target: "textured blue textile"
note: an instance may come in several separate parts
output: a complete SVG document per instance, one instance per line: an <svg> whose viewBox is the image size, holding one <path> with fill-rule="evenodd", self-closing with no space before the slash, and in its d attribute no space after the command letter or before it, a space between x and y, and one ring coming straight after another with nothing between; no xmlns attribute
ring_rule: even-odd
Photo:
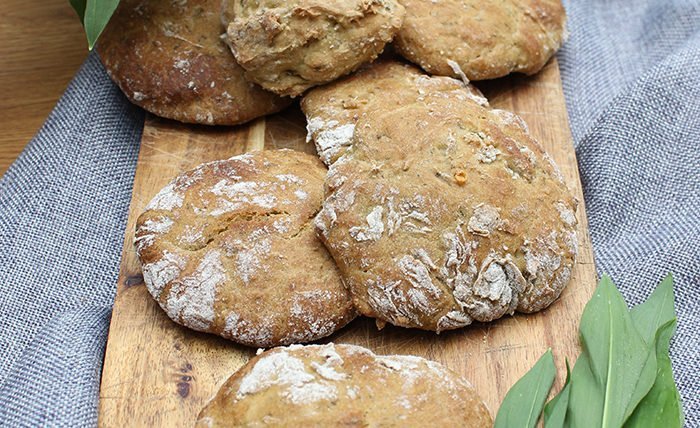
<svg viewBox="0 0 700 428"><path fill-rule="evenodd" d="M668 271L675 274L679 329L672 346L675 374L683 397L687 425L700 428L700 148L700 1L676 0L573 0L566 2L571 36L559 55L570 118L577 149L598 270L609 273L632 305L641 302ZM95 55L90 56L37 136L0 181L0 424L10 426L94 426L101 366L144 114L128 103L106 76Z"/></svg>
<svg viewBox="0 0 700 428"><path fill-rule="evenodd" d="M99 378L113 300L144 114L129 103L110 81L95 55L91 55L75 78L41 130L0 181L0 426L69 426L92 425L96 422Z"/></svg>

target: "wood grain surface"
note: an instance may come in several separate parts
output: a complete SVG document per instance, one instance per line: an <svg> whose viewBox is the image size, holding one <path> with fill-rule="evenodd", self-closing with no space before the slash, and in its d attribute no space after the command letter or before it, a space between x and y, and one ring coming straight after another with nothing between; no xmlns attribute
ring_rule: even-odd
<svg viewBox="0 0 700 428"><path fill-rule="evenodd" d="M0 97L0 171L1 176L41 126L88 53L87 44L79 19L72 9L68 0L1 0L0 5Z"/></svg>
<svg viewBox="0 0 700 428"><path fill-rule="evenodd" d="M202 162L225 158L249 150L286 147L314 153L313 145L305 143L304 117L294 106L282 114L258 120L248 126L218 129L186 126L151 117L146 123L135 181L116 300L113 313L100 394L100 426L191 426L200 410L223 382L256 351L210 335L192 332L171 322L146 291L132 245L135 221L151 198L177 174ZM502 398L515 381L521 377L548 348L553 349L559 373L555 389L562 385L564 357L575 358L579 351L577 329L581 313L595 286L595 272L576 160L569 129L557 62L553 61L535 77L513 77L481 85L493 106L514 111L524 118L533 133L558 163L567 182L581 202L578 210L580 250L572 281L559 300L539 314L513 316L488 324L480 324L441 334L391 327L378 332L372 320L359 318L327 340L361 345L381 354L413 354L441 362L465 377L475 385L494 415Z"/></svg>

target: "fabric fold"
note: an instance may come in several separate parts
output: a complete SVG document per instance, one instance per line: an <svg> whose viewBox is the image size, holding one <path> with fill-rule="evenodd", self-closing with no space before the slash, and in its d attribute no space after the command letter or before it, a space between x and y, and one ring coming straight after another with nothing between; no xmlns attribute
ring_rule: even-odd
<svg viewBox="0 0 700 428"><path fill-rule="evenodd" d="M112 308L107 307L88 307L62 313L49 320L25 349L5 381L0 387L0 419L3 425L17 427L94 425L97 420L97 403L99 392L99 381Z"/></svg>
<svg viewBox="0 0 700 428"><path fill-rule="evenodd" d="M0 425L17 426L51 425L56 426L94 425L96 421L97 392L102 354L117 282L120 257L144 115L141 110L131 105L106 75L95 53L88 58L41 129L0 181L0 355L0 384L3 392L0 398ZM89 308L103 308L95 312Z"/></svg>

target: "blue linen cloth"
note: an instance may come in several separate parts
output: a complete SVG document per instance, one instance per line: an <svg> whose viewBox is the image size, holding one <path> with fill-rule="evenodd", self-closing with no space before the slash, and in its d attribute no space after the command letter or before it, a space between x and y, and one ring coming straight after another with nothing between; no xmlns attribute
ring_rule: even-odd
<svg viewBox="0 0 700 428"><path fill-rule="evenodd" d="M598 271L609 273L631 305L643 301L667 272L674 272L679 327L671 348L675 374L683 398L687 426L700 427L700 186L700 2L687 0L573 0L566 2L571 36L559 55L568 110L578 156ZM88 426L96 424L99 381L144 114L129 103L107 77L95 54L91 54L36 137L0 181L0 424L6 426Z"/></svg>

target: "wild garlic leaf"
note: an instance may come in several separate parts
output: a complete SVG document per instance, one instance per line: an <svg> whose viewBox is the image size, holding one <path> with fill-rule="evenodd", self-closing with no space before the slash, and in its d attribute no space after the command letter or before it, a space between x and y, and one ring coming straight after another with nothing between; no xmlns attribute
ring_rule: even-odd
<svg viewBox="0 0 700 428"><path fill-rule="evenodd" d="M662 326L674 320L676 316L674 307L673 288L673 277L669 275L660 283L646 301L634 307L630 312L632 319L637 330L646 343L650 345L655 339L658 331Z"/></svg>
<svg viewBox="0 0 700 428"><path fill-rule="evenodd" d="M651 346L645 342L647 355L647 359L638 379L628 404L625 410L622 423L627 420L642 399L646 396L653 386L656 376L657 365L655 348L656 346L655 340Z"/></svg>
<svg viewBox="0 0 700 428"><path fill-rule="evenodd" d="M601 280L595 294L584 309L580 329L583 350L571 372L567 361L567 379L563 389L544 408L544 428L601 426L633 428L644 427L682 427L683 417L679 394L674 382L669 354L669 346L676 324L673 302L673 284L670 276L663 281L646 301L629 312L622 297L606 275ZM524 393L511 397L515 385L506 397L511 407L514 403L527 409L529 395ZM524 426L514 419L500 425ZM501 415L499 410L497 426Z"/></svg>
<svg viewBox="0 0 700 428"><path fill-rule="evenodd" d="M657 366L655 382L648 394L642 399L624 427L651 427L662 426L671 428L683 426L683 416L679 393L674 382L671 361L669 355L670 340L675 331L676 324L673 295L673 278L669 275L656 289L646 301L632 309L631 314L637 328L645 341L649 344L655 343Z"/></svg>
<svg viewBox="0 0 700 428"><path fill-rule="evenodd" d="M495 422L495 428L519 427L535 427L540 417L546 399L553 383L556 371L551 350L548 350L526 374L513 385L506 395L499 409Z"/></svg>
<svg viewBox="0 0 700 428"><path fill-rule="evenodd" d="M568 359L566 363L567 374L564 386L560 392L551 400L545 405L544 412L544 428L560 428L564 427L570 392L570 382L571 374Z"/></svg>
<svg viewBox="0 0 700 428"><path fill-rule="evenodd" d="M92 49L100 35L106 26L119 3L119 0L87 0L85 10L83 22L88 41L89 49Z"/></svg>
<svg viewBox="0 0 700 428"><path fill-rule="evenodd" d="M631 428L646 427L653 428L657 427L674 428L683 426L683 415L679 393L674 382L671 361L669 357L669 351L670 339L675 331L675 320L669 324L663 326L660 330L656 344L657 370L655 382L652 388L639 404L625 424L625 428Z"/></svg>
<svg viewBox="0 0 700 428"><path fill-rule="evenodd" d="M626 418L648 392L654 383L656 372L656 353L651 351L637 330L623 298L608 276L603 276L594 295L584 309L580 325L580 336L582 344L582 352L575 365L571 375L569 403L567 411L567 425L578 427L598 426L604 428L616 428L622 426Z"/></svg>
<svg viewBox="0 0 700 428"><path fill-rule="evenodd" d="M77 14L80 19L81 25L84 21L84 18L87 0L69 0L71 5L76 12Z"/></svg>
<svg viewBox="0 0 700 428"><path fill-rule="evenodd" d="M595 426L602 427L603 397L604 390L597 382L592 370L587 353L583 352L578 357L571 373L571 377L569 395L569 401L565 418L565 427L588 427Z"/></svg>
<svg viewBox="0 0 700 428"><path fill-rule="evenodd" d="M672 323L675 318L675 312L673 304L673 285L671 277L667 277L656 289L648 299L643 303L637 306L630 311L634 324L643 339L647 345L650 353L653 353L656 360L657 341L664 327ZM628 408L625 420L632 414L635 408ZM640 402L646 394L642 394L639 398ZM656 379L656 368L654 376Z"/></svg>

